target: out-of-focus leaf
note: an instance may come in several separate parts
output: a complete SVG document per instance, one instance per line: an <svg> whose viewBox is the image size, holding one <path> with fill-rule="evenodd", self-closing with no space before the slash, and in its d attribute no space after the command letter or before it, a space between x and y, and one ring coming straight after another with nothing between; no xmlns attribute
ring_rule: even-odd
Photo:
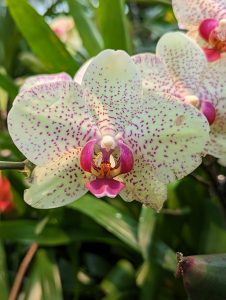
<svg viewBox="0 0 226 300"><path fill-rule="evenodd" d="M142 300L156 300L158 296L161 284L161 270L159 266L155 263L153 259L151 259L148 261L146 260L143 264L138 274L137 279L137 285L141 287L141 291L139 299Z"/></svg>
<svg viewBox="0 0 226 300"><path fill-rule="evenodd" d="M99 0L99 6L97 12L98 21L100 28L104 41L105 48L122 49L130 53L131 51L131 44L126 16L125 13L125 5L124 0Z"/></svg>
<svg viewBox="0 0 226 300"><path fill-rule="evenodd" d="M156 220L156 215L155 211L151 208L150 208L143 206L141 212L139 221L138 234L138 239L141 250L144 258L147 259L150 253L150 248L151 250L153 231L155 226Z"/></svg>
<svg viewBox="0 0 226 300"><path fill-rule="evenodd" d="M117 262L117 263L110 272L104 279L101 284L101 287L106 294L111 294L117 292L129 290L134 287L135 279L135 271L132 265L129 261L125 260L121 260Z"/></svg>
<svg viewBox="0 0 226 300"><path fill-rule="evenodd" d="M0 239L7 240L16 241L26 243L37 243L44 246L54 246L68 244L74 241L94 241L99 242L114 243L114 239L108 238L102 234L90 231L89 232L85 232L76 228L69 230L65 230L65 231L58 227L51 225L46 226L41 233L37 232L37 227L39 229L40 223L34 221L26 220L21 220L19 221L4 221L0 222Z"/></svg>
<svg viewBox="0 0 226 300"><path fill-rule="evenodd" d="M103 48L103 42L100 34L97 29L95 25L90 18L90 16L87 16L84 6L81 4L79 0L67 0L68 3L70 8L70 12L72 16L74 19L75 23L83 42L84 46L90 55L91 56L93 56L100 52Z"/></svg>
<svg viewBox="0 0 226 300"><path fill-rule="evenodd" d="M89 216L99 224L116 236L125 243L130 246L134 249L139 251L139 248L137 240L137 222L127 214L123 213L115 208L111 206L102 200L99 200L95 197L91 195L87 194L77 201L70 205L71 208L76 209Z"/></svg>
<svg viewBox="0 0 226 300"><path fill-rule="evenodd" d="M40 59L44 64L46 68L49 72L59 72L63 71L67 72L72 75L74 75L79 66L66 49L63 44L52 31L49 27L44 20L26 0L7 0L7 2L10 12L22 34L23 34L33 51Z"/></svg>
<svg viewBox="0 0 226 300"><path fill-rule="evenodd" d="M175 272L177 264L176 255L176 253L169 247L164 243L161 241L156 241L153 248L153 256L155 260L163 269L173 272Z"/></svg>
<svg viewBox="0 0 226 300"><path fill-rule="evenodd" d="M15 98L18 92L18 88L17 86L10 77L5 74L4 75L1 71L0 74L0 87L2 87L6 92L7 90L7 92L11 98Z"/></svg>
<svg viewBox="0 0 226 300"><path fill-rule="evenodd" d="M63 294L58 267L56 263L53 258L49 255L47 251L43 250L38 250L35 259L32 269L28 277L29 279L27 284L25 296L25 300L48 300L52 299L57 300L63 300Z"/></svg>
<svg viewBox="0 0 226 300"><path fill-rule="evenodd" d="M7 300L8 298L9 287L8 286L8 277L6 263L6 257L4 248L2 243L0 240L0 292L1 290L0 295L1 300Z"/></svg>

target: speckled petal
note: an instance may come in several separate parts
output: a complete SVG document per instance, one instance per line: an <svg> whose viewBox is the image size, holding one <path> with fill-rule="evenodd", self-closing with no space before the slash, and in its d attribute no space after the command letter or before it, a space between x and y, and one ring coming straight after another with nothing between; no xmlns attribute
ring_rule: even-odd
<svg viewBox="0 0 226 300"><path fill-rule="evenodd" d="M125 184L125 187L119 195L126 201L131 201L136 200L146 205L146 206L150 206L156 210L156 211L160 211L163 205L167 198L167 189L166 185L157 180L154 174L151 170L150 165L144 161L141 157L135 156L135 164L134 169L130 172L124 175L120 176Z"/></svg>
<svg viewBox="0 0 226 300"><path fill-rule="evenodd" d="M208 67L208 72L205 72L200 91L200 98L212 102L215 107L216 111L216 118L214 122L210 127L211 131L210 135L211 139L210 143L208 145L208 153L216 157L221 157L226 151L226 75L225 77L226 71L226 58L221 58L223 59L211 63Z"/></svg>
<svg viewBox="0 0 226 300"><path fill-rule="evenodd" d="M225 155L226 151L226 102L220 101L216 108L216 118L214 122L211 126L210 138L210 142L208 143L207 148L208 154L212 155L218 158L220 158Z"/></svg>
<svg viewBox="0 0 226 300"><path fill-rule="evenodd" d="M167 183L182 178L194 170L201 162L201 158L204 153L204 148L209 138L209 126L207 120L197 109L192 106L183 104L179 99L170 96L166 94L153 94L145 95L147 104L144 106L142 114L132 121L131 126L127 127L125 135L125 143L131 147L136 155L142 152L145 160L149 161L153 172L157 175L160 181Z"/></svg>
<svg viewBox="0 0 226 300"><path fill-rule="evenodd" d="M89 114L88 113L84 103L83 93L80 86L76 83L72 81L61 81L59 82L50 82L46 84L42 84L35 86L30 89L20 93L17 97L15 102L8 116L8 126L10 134L14 142L21 152L32 162L37 165L46 163L65 152L70 147L84 146L87 141L95 137L96 133L96 129Z"/></svg>
<svg viewBox="0 0 226 300"><path fill-rule="evenodd" d="M190 38L184 34L179 32L175 32L173 33L168 33L163 36L158 43L156 51L157 53L165 63L170 74L173 79L175 88L181 91L181 94L191 94L195 95L199 87L202 77L203 73L207 67L208 62L202 49Z"/></svg>
<svg viewBox="0 0 226 300"><path fill-rule="evenodd" d="M226 4L225 0L172 0L173 10L178 21L180 29L189 29L200 24L204 20L210 18L214 18L218 20L223 19L221 18L226 18Z"/></svg>
<svg viewBox="0 0 226 300"><path fill-rule="evenodd" d="M120 50L116 51L112 50L104 50L92 60L84 75L82 85L86 88L87 94L87 103L91 110L93 116L100 129L102 134L116 134L124 129L125 125L131 120L132 115L136 113L136 109L140 106L142 91L142 84L138 68L133 62L126 52Z"/></svg>
<svg viewBox="0 0 226 300"><path fill-rule="evenodd" d="M151 53L145 53L141 54L138 54L132 57L133 60L140 70L142 81L143 87L152 91L157 91L162 92L171 93L173 89L173 81L170 76L170 74L167 69L164 63L159 56L156 55Z"/></svg>
<svg viewBox="0 0 226 300"><path fill-rule="evenodd" d="M82 84L83 78L86 71L88 67L93 59L92 57L91 59L90 59L84 63L76 73L74 77L74 81L78 83L78 84Z"/></svg>
<svg viewBox="0 0 226 300"><path fill-rule="evenodd" d="M61 72L63 73L51 74L50 75L44 74L29 77L25 80L24 84L21 86L20 91L20 92L24 90L29 89L34 86L37 85L49 82L65 81L72 80L72 78L67 73Z"/></svg>
<svg viewBox="0 0 226 300"><path fill-rule="evenodd" d="M87 180L85 173L81 169L79 165L79 159L81 148L68 150L64 155L60 157L56 160L44 165L36 167L32 175L33 177L33 181L31 187L27 190L25 192L24 198L27 203L33 207L43 209L58 207L65 205L74 201L78 199L86 193L85 183Z"/></svg>

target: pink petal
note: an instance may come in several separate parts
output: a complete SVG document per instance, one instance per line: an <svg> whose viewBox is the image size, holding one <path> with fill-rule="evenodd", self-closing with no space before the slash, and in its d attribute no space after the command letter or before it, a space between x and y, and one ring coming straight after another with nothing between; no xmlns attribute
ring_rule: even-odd
<svg viewBox="0 0 226 300"><path fill-rule="evenodd" d="M133 154L129 147L125 144L124 143L119 141L118 144L120 151L120 166L121 174L130 172L133 168L134 162Z"/></svg>
<svg viewBox="0 0 226 300"><path fill-rule="evenodd" d="M219 21L220 20L226 17L226 4L225 0L172 0L173 9L179 24L179 28L184 29L192 29L196 26L198 27L200 23L206 19L213 18Z"/></svg>
<svg viewBox="0 0 226 300"><path fill-rule="evenodd" d="M216 118L216 111L214 106L211 102L207 101L202 101L201 104L200 111L204 114L208 121L210 125L212 125Z"/></svg>
<svg viewBox="0 0 226 300"><path fill-rule="evenodd" d="M97 142L97 140L92 140L88 142L87 142L85 146L82 149L80 157L80 164L82 169L87 172L91 172L92 163L93 157L94 147Z"/></svg>
<svg viewBox="0 0 226 300"><path fill-rule="evenodd" d="M86 182L86 186L92 194L99 198L106 196L113 198L117 196L121 191L124 187L125 185L121 182L117 180L113 179L109 179L105 178L99 179L99 178L87 183Z"/></svg>
<svg viewBox="0 0 226 300"><path fill-rule="evenodd" d="M119 132L123 132L125 125L131 120L133 115L139 107L142 93L142 85L139 70L127 53L121 50L116 51L110 50L104 50L91 61L84 75L82 83L83 87L87 90L86 101L90 108L92 115L102 134L116 134Z"/></svg>
<svg viewBox="0 0 226 300"><path fill-rule="evenodd" d="M199 27L199 32L202 37L208 42L209 40L210 33L218 26L219 22L215 19L204 19L206 20L202 21Z"/></svg>
<svg viewBox="0 0 226 300"><path fill-rule="evenodd" d="M52 160L66 152L68 148L80 146L84 146L86 142L96 137L97 129L84 103L83 91L79 85L72 81L59 81L37 85L18 94L13 106L8 115L8 125L10 134L14 142L20 150L29 160L38 165Z"/></svg>
<svg viewBox="0 0 226 300"><path fill-rule="evenodd" d="M213 62L221 58L221 54L218 50L210 48L203 48L203 50L209 62Z"/></svg>

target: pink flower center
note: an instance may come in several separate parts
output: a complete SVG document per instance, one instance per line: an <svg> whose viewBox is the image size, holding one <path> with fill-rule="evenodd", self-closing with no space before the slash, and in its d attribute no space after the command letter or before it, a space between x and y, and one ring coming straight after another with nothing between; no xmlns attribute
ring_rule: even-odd
<svg viewBox="0 0 226 300"><path fill-rule="evenodd" d="M87 143L83 148L81 152L80 160L80 164L83 170L90 173L96 177L96 179L92 181L87 183L86 186L95 196L100 197L105 196L114 197L124 188L124 184L113 178L120 174L127 173L132 170L134 161L132 152L128 146L121 141L117 141L114 137L107 135L103 136L101 140L92 140Z"/></svg>
<svg viewBox="0 0 226 300"><path fill-rule="evenodd" d="M200 24L199 29L200 36L205 40L206 40L212 49L219 53L224 52L226 52L226 19L222 19L221 21L217 21L216 19L206 19ZM214 60L219 58L219 54L217 57L217 55L213 56L213 53L209 53L208 48L204 49L207 55L207 57L211 55L210 59L208 60ZM215 57L215 59L211 59L211 58Z"/></svg>

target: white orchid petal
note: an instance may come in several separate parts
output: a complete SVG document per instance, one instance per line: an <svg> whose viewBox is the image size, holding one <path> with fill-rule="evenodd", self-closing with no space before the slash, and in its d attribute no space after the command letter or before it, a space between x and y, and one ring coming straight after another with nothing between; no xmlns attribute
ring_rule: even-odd
<svg viewBox="0 0 226 300"><path fill-rule="evenodd" d="M140 70L142 81L143 87L150 90L162 92L171 93L171 92L173 88L173 80L172 80L168 71L164 63L159 56L156 55L151 53L144 53L142 54L138 54L132 57L133 60Z"/></svg>
<svg viewBox="0 0 226 300"><path fill-rule="evenodd" d="M207 148L208 154L215 156L215 157L220 158L225 155L226 151L226 102L220 101L216 107L216 118L214 122L211 126L210 129L211 129L210 134L210 141L207 145Z"/></svg>
<svg viewBox="0 0 226 300"><path fill-rule="evenodd" d="M130 172L122 176L121 176L126 187L121 191L120 196L126 201L131 201L136 200L146 205L146 206L150 206L154 209L159 212L161 209L164 203L167 199L167 189L166 185L157 180L151 169L150 165L145 162L140 156L140 158L136 157L135 162L134 169Z"/></svg>
<svg viewBox="0 0 226 300"><path fill-rule="evenodd" d="M76 73L74 77L74 81L81 85L83 80L84 75L87 69L91 62L92 62L93 58L90 59L83 64Z"/></svg>
<svg viewBox="0 0 226 300"><path fill-rule="evenodd" d="M190 29L195 26L197 26L204 20L210 18L214 18L218 20L223 19L221 18L226 18L226 4L225 0L172 0L172 4L174 12L179 24L180 29Z"/></svg>
<svg viewBox="0 0 226 300"><path fill-rule="evenodd" d="M60 157L56 160L44 165L36 167L32 175L34 179L31 187L27 190L25 192L24 198L27 203L33 207L38 208L44 209L58 207L65 205L74 201L78 199L88 191L85 187L86 175L82 170L79 165L79 159L81 148L76 149L71 149L66 153Z"/></svg>
<svg viewBox="0 0 226 300"><path fill-rule="evenodd" d="M210 63L208 66L208 70L203 76L202 85L200 91L200 99L210 101L214 106L216 110L216 118L214 122L210 127L211 131L210 135L211 139L207 147L208 153L216 157L221 157L226 151L226 75L226 58L222 58L222 59L215 62Z"/></svg>
<svg viewBox="0 0 226 300"><path fill-rule="evenodd" d="M63 73L51 74L50 75L44 74L29 77L25 80L24 84L21 86L20 91L20 92L33 87L33 86L41 84L50 82L65 81L72 80L72 78L67 73L61 72Z"/></svg>
<svg viewBox="0 0 226 300"><path fill-rule="evenodd" d="M91 110L92 114L102 133L103 134L111 133L112 131L116 133L123 130L125 126L131 119L133 114L136 113L136 109L139 107L142 93L142 84L138 69L126 52L120 50L116 51L110 50L105 50L94 58L88 67L84 75L82 85L87 91L87 103Z"/></svg>
<svg viewBox="0 0 226 300"><path fill-rule="evenodd" d="M179 32L175 32L173 33L168 33L163 36L158 43L156 51L161 58L164 62L173 80L175 88L178 90L181 90L181 94L185 93L191 94L195 94L197 91L201 82L203 73L207 67L208 63L204 53L202 49L190 38L184 34Z"/></svg>
<svg viewBox="0 0 226 300"><path fill-rule="evenodd" d="M96 133L96 128L85 106L84 101L83 94L80 86L72 81L59 81L35 86L30 89L23 92L19 93L13 106L8 116L8 125L10 134L15 144L30 161L38 165L45 163L64 153L70 147L83 146L89 139L94 137Z"/></svg>
<svg viewBox="0 0 226 300"><path fill-rule="evenodd" d="M133 150L135 154L141 153L150 164L154 173L158 176L159 180L166 183L173 182L174 180L182 178L194 170L201 162L201 158L204 153L204 148L209 138L209 126L205 117L193 106L187 105L177 99L166 94L153 94L145 95L147 104L143 109L142 114L132 121L130 126L126 127L125 141Z"/></svg>

